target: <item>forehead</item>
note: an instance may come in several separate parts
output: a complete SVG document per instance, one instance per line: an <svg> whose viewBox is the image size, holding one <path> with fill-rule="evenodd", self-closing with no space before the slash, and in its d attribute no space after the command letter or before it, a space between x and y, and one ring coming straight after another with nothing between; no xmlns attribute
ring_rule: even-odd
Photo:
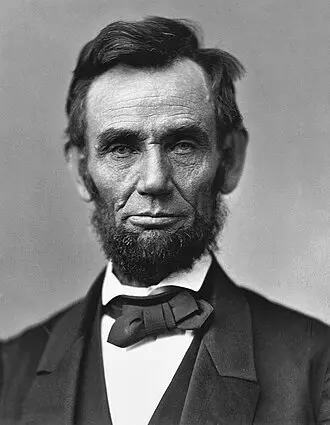
<svg viewBox="0 0 330 425"><path fill-rule="evenodd" d="M167 68L158 70L140 69L120 65L104 73L92 83L87 95L86 112L88 136L93 137L106 130L110 127L119 128L127 128L148 131L156 131L184 124L197 124L209 131L215 126L214 109L208 82L204 72L200 66L188 59L176 62Z"/></svg>

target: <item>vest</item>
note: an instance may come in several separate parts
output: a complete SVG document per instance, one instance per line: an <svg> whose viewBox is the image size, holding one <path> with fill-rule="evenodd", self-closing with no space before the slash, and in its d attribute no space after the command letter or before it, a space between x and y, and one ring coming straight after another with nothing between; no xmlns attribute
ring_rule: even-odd
<svg viewBox="0 0 330 425"><path fill-rule="evenodd" d="M111 416L108 405L105 380L103 367L101 341L100 329L101 309L101 302L99 302L96 313L87 336L80 369L76 402L74 423L78 425L112 425ZM195 336L172 380L159 403L148 425L174 425L179 424L186 397L191 375L194 367L196 357L200 343L200 338ZM130 408L125 404L125 400L123 400L123 408Z"/></svg>

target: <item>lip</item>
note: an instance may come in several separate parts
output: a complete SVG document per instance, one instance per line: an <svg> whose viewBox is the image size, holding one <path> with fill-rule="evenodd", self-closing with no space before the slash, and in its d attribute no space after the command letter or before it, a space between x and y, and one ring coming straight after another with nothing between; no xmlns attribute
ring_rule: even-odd
<svg viewBox="0 0 330 425"><path fill-rule="evenodd" d="M145 228L162 228L170 226L174 224L182 218L182 215L173 214L167 213L140 213L138 214L133 214L128 217L128 221L133 225Z"/></svg>

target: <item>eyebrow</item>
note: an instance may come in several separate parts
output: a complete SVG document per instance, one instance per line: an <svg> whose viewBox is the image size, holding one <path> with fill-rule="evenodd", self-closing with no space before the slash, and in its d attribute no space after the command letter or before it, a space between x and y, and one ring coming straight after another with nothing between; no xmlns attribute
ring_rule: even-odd
<svg viewBox="0 0 330 425"><path fill-rule="evenodd" d="M110 127L97 137L97 144L96 149L100 152L105 148L119 141L128 144L136 144L140 143L148 137L145 132L122 128L116 128ZM163 129L157 137L157 139L173 139L176 141L183 137L193 137L199 141L208 143L209 139L209 134L204 128L197 124L192 124L183 124L173 127Z"/></svg>
<svg viewBox="0 0 330 425"><path fill-rule="evenodd" d="M197 124L183 124L176 127L167 129L164 133L163 137L168 138L172 138L175 140L181 139L179 138L184 137L190 136L193 137L199 141L203 141L208 142L209 140L209 134L206 129Z"/></svg>
<svg viewBox="0 0 330 425"><path fill-rule="evenodd" d="M145 139L143 132L120 128L119 129L110 127L99 135L98 134L97 141L97 149L103 149L101 148L109 145L118 141L125 141L126 143L139 142Z"/></svg>

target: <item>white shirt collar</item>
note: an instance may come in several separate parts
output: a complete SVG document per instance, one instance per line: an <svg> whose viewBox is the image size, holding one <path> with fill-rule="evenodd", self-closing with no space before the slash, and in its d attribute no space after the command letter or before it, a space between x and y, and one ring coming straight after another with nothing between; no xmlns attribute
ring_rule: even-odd
<svg viewBox="0 0 330 425"><path fill-rule="evenodd" d="M112 271L112 264L109 260L107 267L102 289L102 304L105 305L114 298L119 295L140 296L147 296L157 288L168 286L176 286L189 289L196 292L200 290L212 261L211 254L207 251L202 257L195 262L190 270L174 273L163 280L159 284L148 287L134 287L121 284Z"/></svg>

